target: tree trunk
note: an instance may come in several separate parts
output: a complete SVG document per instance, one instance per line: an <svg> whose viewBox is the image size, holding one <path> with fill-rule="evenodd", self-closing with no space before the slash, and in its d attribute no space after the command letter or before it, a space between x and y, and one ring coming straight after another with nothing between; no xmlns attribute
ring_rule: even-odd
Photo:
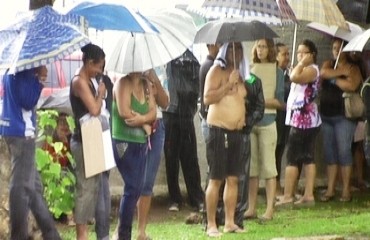
<svg viewBox="0 0 370 240"><path fill-rule="evenodd" d="M0 186L2 186L0 189L0 239L9 239L9 203L8 199L9 195L9 190L8 188L11 171L10 162L10 158L8 150L4 140L0 138Z"/></svg>

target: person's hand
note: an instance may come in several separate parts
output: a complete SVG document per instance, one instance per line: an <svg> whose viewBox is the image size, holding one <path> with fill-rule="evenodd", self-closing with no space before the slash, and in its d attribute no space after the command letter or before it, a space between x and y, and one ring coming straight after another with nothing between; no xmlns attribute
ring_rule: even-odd
<svg viewBox="0 0 370 240"><path fill-rule="evenodd" d="M152 131L152 129L151 125L147 124L145 124L144 123L143 128L147 136L150 136Z"/></svg>
<svg viewBox="0 0 370 240"><path fill-rule="evenodd" d="M229 78L227 84L227 90L226 94L229 95L231 95L237 92L237 86L240 78L239 71L235 69L230 73Z"/></svg>
<svg viewBox="0 0 370 240"><path fill-rule="evenodd" d="M131 111L131 112L133 116L130 118L125 119L125 122L127 125L132 127L139 126L143 125L143 122L145 122L143 118L145 118L142 115L134 111Z"/></svg>
<svg viewBox="0 0 370 240"><path fill-rule="evenodd" d="M298 64L302 64L303 67L306 67L312 63L313 63L313 54L311 53L307 53L307 55L306 53Z"/></svg>
<svg viewBox="0 0 370 240"><path fill-rule="evenodd" d="M106 89L105 85L103 81L100 81L98 87L98 96L102 98L105 98L106 94Z"/></svg>

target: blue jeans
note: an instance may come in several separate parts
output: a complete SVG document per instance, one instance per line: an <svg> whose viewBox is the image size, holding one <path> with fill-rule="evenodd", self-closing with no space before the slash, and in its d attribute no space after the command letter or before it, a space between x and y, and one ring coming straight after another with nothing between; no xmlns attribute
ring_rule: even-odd
<svg viewBox="0 0 370 240"><path fill-rule="evenodd" d="M153 188L155 180L160 163L162 150L163 150L165 135L165 131L164 124L162 119L158 119L158 126L155 132L151 135L150 139L151 143L151 150L148 151L145 171L144 178L143 187L141 193L141 195L148 196L152 195L153 191Z"/></svg>
<svg viewBox="0 0 370 240"><path fill-rule="evenodd" d="M101 173L101 180L99 186L99 190L97 203L95 211L95 220L96 222L95 227L95 231L97 236L97 240L109 240L110 220L111 202L109 184L109 171L108 171Z"/></svg>
<svg viewBox="0 0 370 240"><path fill-rule="evenodd" d="M124 182L124 189L120 204L119 217L120 222L118 229L119 240L130 240L131 236L133 219L137 202L140 196L143 184L147 153L147 143L130 143L113 139L113 146L116 164Z"/></svg>
<svg viewBox="0 0 370 240"><path fill-rule="evenodd" d="M10 212L11 240L24 240L28 239L28 219L29 209L33 214L42 232L43 239L61 239L54 225L54 220L49 211L46 203L43 198L43 189L39 174L36 168L35 157L35 139L29 139L17 137L4 137L9 149L11 157L11 165L12 169L11 173L9 198Z"/></svg>
<svg viewBox="0 0 370 240"><path fill-rule="evenodd" d="M324 149L324 158L328 165L337 164L344 166L348 166L353 164L352 156L351 147L356 126L356 122L347 119L343 116L339 116L329 117L322 116L322 130Z"/></svg>

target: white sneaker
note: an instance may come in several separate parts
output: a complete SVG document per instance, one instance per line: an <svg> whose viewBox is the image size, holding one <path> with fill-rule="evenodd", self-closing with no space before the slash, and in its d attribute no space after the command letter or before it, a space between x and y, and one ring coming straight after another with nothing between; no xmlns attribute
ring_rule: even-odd
<svg viewBox="0 0 370 240"><path fill-rule="evenodd" d="M179 210L179 204L178 203L174 203L170 205L172 206L169 207L169 211L171 211L178 212Z"/></svg>

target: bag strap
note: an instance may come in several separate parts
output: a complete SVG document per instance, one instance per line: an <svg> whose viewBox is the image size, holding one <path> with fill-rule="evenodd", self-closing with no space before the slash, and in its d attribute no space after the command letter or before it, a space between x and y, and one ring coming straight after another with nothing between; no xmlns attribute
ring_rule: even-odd
<svg viewBox="0 0 370 240"><path fill-rule="evenodd" d="M362 86L360 90L360 96L363 97L363 93L366 87L370 87L370 77L368 77L362 84Z"/></svg>

